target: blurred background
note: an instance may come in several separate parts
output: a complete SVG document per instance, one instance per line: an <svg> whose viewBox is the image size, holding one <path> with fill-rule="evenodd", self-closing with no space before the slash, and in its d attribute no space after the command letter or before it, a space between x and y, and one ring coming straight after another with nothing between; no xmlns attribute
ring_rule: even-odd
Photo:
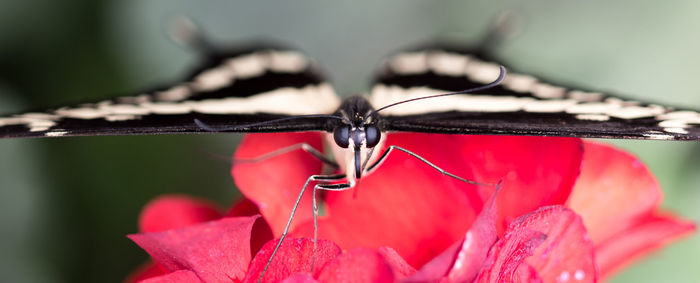
<svg viewBox="0 0 700 283"><path fill-rule="evenodd" d="M164 30L170 16L191 15L215 42L224 43L262 37L290 43L316 59L328 71L339 93L346 95L366 91L373 71L386 54L413 43L438 38L448 38L478 41L502 10L513 10L521 17L520 34L504 42L495 53L511 66L558 80L596 89L609 90L636 98L700 109L700 88L697 84L700 73L700 2L692 0L651 1L555 0L509 1L297 1L79 0L65 1L43 0L19 1L1 0L0 5L0 114L102 99L178 80L196 60L195 55L169 41ZM240 135L159 136L0 140L0 276L4 282L119 282L148 256L124 236L137 231L137 217L142 206L158 194L181 193L205 197L227 207L237 196L226 162L214 156L228 157L233 153ZM700 144L695 142L614 141L638 155L658 178L666 194L663 207L700 222ZM700 238L693 236L658 253L620 274L613 282L696 282L700 276Z"/></svg>

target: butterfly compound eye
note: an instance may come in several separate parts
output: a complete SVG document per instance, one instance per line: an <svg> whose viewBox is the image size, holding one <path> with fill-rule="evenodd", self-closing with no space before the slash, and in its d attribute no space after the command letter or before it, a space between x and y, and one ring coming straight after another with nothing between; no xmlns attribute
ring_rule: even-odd
<svg viewBox="0 0 700 283"><path fill-rule="evenodd" d="M365 135L367 146L371 148L372 147L376 146L379 142L381 135L379 129L375 126L370 125L365 128Z"/></svg>
<svg viewBox="0 0 700 283"><path fill-rule="evenodd" d="M339 146L343 148L348 148L349 144L350 132L350 126L341 126L336 128L335 127L333 135L335 143Z"/></svg>

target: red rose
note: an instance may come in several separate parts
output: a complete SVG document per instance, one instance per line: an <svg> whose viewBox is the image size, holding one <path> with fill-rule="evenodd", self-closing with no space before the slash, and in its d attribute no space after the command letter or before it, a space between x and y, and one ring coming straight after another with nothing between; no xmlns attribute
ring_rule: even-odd
<svg viewBox="0 0 700 283"><path fill-rule="evenodd" d="M328 192L325 196L324 216L319 218L319 241L313 271L311 265L313 254L310 191L302 200L290 233L265 276L265 282L335 282L342 281L365 282L465 282L556 281L589 282L607 278L615 271L632 260L694 230L694 224L657 212L661 194L658 184L641 163L628 154L608 146L569 138L400 134L389 134L386 143L401 146L419 154L447 171L474 181L493 183L503 179L502 191L495 195L493 188L469 185L445 176L414 158L397 151L375 172L362 178L355 198L353 192ZM160 264L139 273L133 280L159 275L150 280L240 281L256 282L277 241L270 241L258 252L262 243L280 235L298 193L309 175L321 173L322 163L301 150L253 164L238 164L231 173L247 199L235 206L226 218L202 224L194 224L220 217L211 206L194 200L163 198L148 206L141 218L142 233L130 236ZM250 158L288 145L305 142L321 150L321 133L294 133L290 134L258 134L245 136L235 158ZM257 208L264 218L239 216L257 214Z"/></svg>

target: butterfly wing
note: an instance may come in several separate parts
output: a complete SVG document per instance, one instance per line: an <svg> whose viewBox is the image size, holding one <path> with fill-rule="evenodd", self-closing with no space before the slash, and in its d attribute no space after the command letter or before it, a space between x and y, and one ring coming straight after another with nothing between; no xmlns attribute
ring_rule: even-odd
<svg viewBox="0 0 700 283"><path fill-rule="evenodd" d="M700 140L700 116L698 112L631 100L601 92L584 90L553 83L508 68L508 74L501 85L478 93L443 97L402 104L382 111L386 130L445 133L562 136L601 138L616 138L694 140ZM445 45L439 45L398 53L385 62L375 80L370 99L373 105L377 107L412 98L468 89L490 83L498 77L500 64L472 52L468 49Z"/></svg>
<svg viewBox="0 0 700 283"><path fill-rule="evenodd" d="M213 127L249 125L296 115L323 114L332 113L341 102L330 85L324 79L317 67L300 52L267 44L257 44L224 52L210 52L204 55L200 67L183 81L164 88L109 100L69 107L65 107L43 112L33 112L0 117L0 137L28 137L184 133L203 132L201 128L194 123L195 118ZM240 129L241 132L270 132L316 130L325 130L326 120L317 118L304 118L250 126Z"/></svg>

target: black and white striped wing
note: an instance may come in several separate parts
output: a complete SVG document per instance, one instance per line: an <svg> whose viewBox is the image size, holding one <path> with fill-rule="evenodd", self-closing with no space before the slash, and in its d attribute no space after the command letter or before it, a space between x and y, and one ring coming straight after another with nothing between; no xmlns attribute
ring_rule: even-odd
<svg viewBox="0 0 700 283"><path fill-rule="evenodd" d="M332 113L341 102L330 85L326 82L312 62L300 53L292 50L262 45L204 55L205 62L186 80L166 88L124 97L43 112L34 112L0 117L0 137L23 137L152 134L202 132L201 128L194 123L194 119L198 119L213 127L247 125L295 115L320 114ZM325 119L305 118L247 127L242 132L270 132L316 130L325 130Z"/></svg>
<svg viewBox="0 0 700 283"><path fill-rule="evenodd" d="M700 140L700 114L694 111L629 100L600 92L588 91L551 83L508 68L508 73L501 85L478 93L450 96L402 104L382 111L386 130L445 133L560 136L602 138L666 139L671 140ZM489 83L498 77L500 64L487 60L464 49L447 46L437 46L398 53L386 61L375 80L370 99L373 105L377 107L412 98L472 88Z"/></svg>

